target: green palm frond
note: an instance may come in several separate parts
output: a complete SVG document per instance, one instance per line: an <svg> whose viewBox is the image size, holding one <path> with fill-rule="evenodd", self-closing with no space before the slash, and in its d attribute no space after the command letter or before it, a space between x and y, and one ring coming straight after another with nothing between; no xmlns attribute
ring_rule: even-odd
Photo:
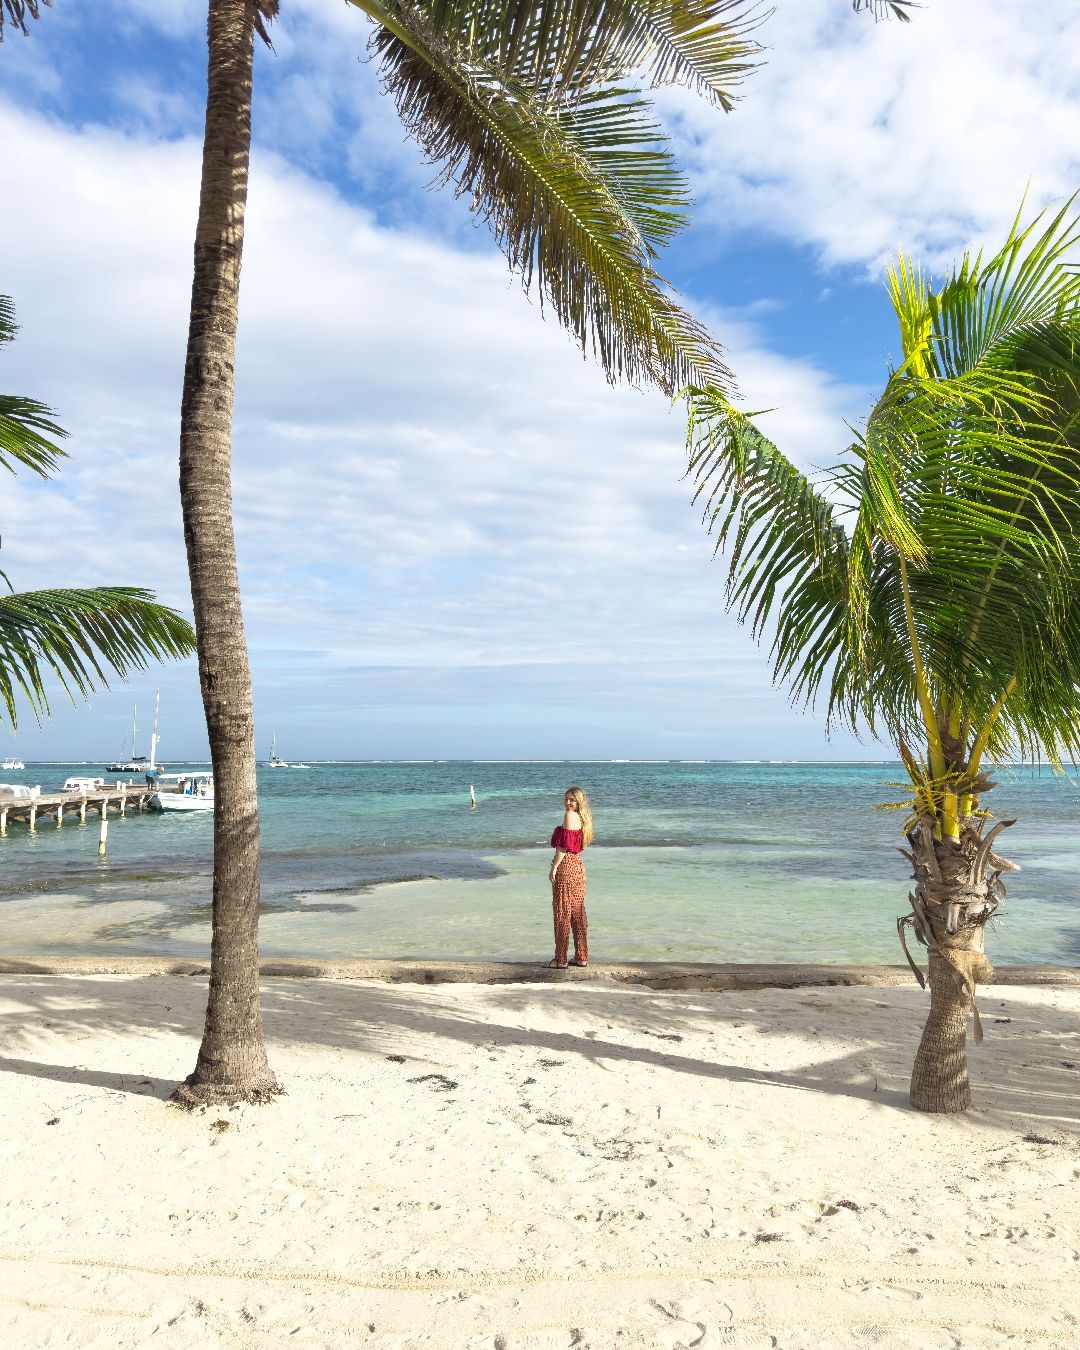
<svg viewBox="0 0 1080 1350"><path fill-rule="evenodd" d="M932 374L949 379L976 371L984 363L1009 364L1010 338L1024 338L1033 327L1054 322L1073 313L1080 299L1080 270L1068 261L1080 242L1080 218L1073 213L1075 194L1053 215L1043 211L1024 229L1018 213L1002 248L988 260L966 253L938 293L927 296L927 312L933 328L929 349L929 363Z"/></svg>
<svg viewBox="0 0 1080 1350"><path fill-rule="evenodd" d="M839 520L850 521L850 532L833 551L833 568L844 566L844 581L830 574L828 599L809 562L821 550L808 521L800 528L785 499L772 504L755 519L757 551L742 549L730 515L724 518L723 537L733 539L728 594L768 595L775 630L776 678L804 697L828 688L830 713L851 725L879 726L906 743L932 743L935 723L970 746L981 729L991 756L1011 751L1058 760L1080 752L1080 278L1073 258L1080 244L1080 221L1071 202L1025 227L1015 221L1004 247L988 259L967 256L937 291L903 258L888 281L901 329L904 356L828 488ZM749 456L729 437L707 464L713 488L741 482ZM740 610L760 634L762 615ZM800 557L806 576L791 565Z"/></svg>
<svg viewBox="0 0 1080 1350"><path fill-rule="evenodd" d="M686 385L729 387L731 378L719 349L701 325L681 308L656 269L657 253L686 222L687 188L643 97L626 87L564 88L534 76L533 29L523 37L513 28L524 7L476 6L479 11L501 14L503 31L468 29L464 37L434 26L435 4L367 3L351 0L379 22L372 43L386 86L410 135L490 225L509 262L586 351L594 353L610 379L657 382L670 396Z"/></svg>
<svg viewBox="0 0 1080 1350"><path fill-rule="evenodd" d="M716 389L688 389L690 470L695 482L694 500L704 503L704 519L718 551L727 550L727 603L759 638L775 612L774 678L791 685L794 698L812 698L825 672L835 663L848 609L848 541L830 501L757 428Z"/></svg>
<svg viewBox="0 0 1080 1350"><path fill-rule="evenodd" d="M49 712L44 680L50 671L70 695L87 696L99 687L107 687L106 666L122 678L135 669L145 669L151 660L186 657L195 651L195 635L189 623L178 612L155 601L151 592L133 587L103 587L88 589L57 589L0 596L0 702L13 728L17 720L16 696L23 695L38 721Z"/></svg>
<svg viewBox="0 0 1080 1350"><path fill-rule="evenodd" d="M21 396L0 394L0 464L14 473L19 464L47 477L66 453L54 442L68 435L53 419L53 412L41 402ZM14 314L14 306L10 297L0 294L0 348L12 341L18 330Z"/></svg>
<svg viewBox="0 0 1080 1350"><path fill-rule="evenodd" d="M55 443L55 439L67 437L67 433L53 421L52 410L37 401L19 396L0 394L0 465L15 473L15 465L20 464L45 477L57 466L66 452Z"/></svg>
<svg viewBox="0 0 1080 1350"><path fill-rule="evenodd" d="M454 41L462 62L491 62L530 87L564 95L644 75L652 86L684 84L728 110L733 105L736 88L755 65L760 48L750 35L760 20L748 0L549 0L542 4L508 4L501 0L403 0L382 5L388 15L410 27L410 16L418 16L430 30ZM360 7L373 14L373 9L361 1Z"/></svg>

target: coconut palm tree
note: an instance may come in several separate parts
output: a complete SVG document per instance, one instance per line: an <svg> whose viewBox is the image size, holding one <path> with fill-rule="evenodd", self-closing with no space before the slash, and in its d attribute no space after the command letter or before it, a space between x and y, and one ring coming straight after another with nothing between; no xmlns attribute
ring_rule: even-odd
<svg viewBox="0 0 1080 1350"><path fill-rule="evenodd" d="M655 382L671 394L689 381L727 388L729 377L720 353L702 327L680 308L654 267L660 248L685 221L686 189L641 96L626 81L642 68L657 82L690 82L725 107L755 51L737 0L676 0L660 7L642 0L571 0L539 6L490 0L350 0L374 22L371 46L407 129L491 226L511 264L612 378ZM251 689L237 575L231 511L230 442L235 344L249 155L254 39L278 13L277 0L210 0L207 111L190 326L181 413L181 491L204 699L217 791L210 992L204 1034L195 1070L175 1094L181 1105L268 1099L280 1089L268 1064L261 1031L258 978L259 841Z"/></svg>
<svg viewBox="0 0 1080 1350"><path fill-rule="evenodd" d="M86 696L107 684L106 666L122 677L132 670L145 668L149 661L189 655L194 649L194 635L188 622L175 611L156 602L151 592L138 587L109 587L52 589L0 595L0 720L16 728L20 701L25 701L39 721L49 710L45 679L50 675L72 694ZM57 442L65 436L49 408L34 399L0 393L0 465L14 473L19 465L47 478L65 454ZM17 331L11 298L0 294L0 348L12 341ZM0 576L11 589L6 574Z"/></svg>
<svg viewBox="0 0 1080 1350"><path fill-rule="evenodd" d="M1004 820L988 828L989 765L1013 755L1059 764L1080 751L1080 273L1070 259L1080 228L1072 203L1022 228L1018 216L1003 247L990 258L967 256L936 291L906 257L889 270L889 291L898 321L903 355L845 461L819 483L804 476L720 391L691 391L691 466L717 548L728 550L728 603L759 637L772 633L773 678L805 704L823 695L831 721L893 740L911 782L904 826L915 883L907 916L897 921L902 942L909 927L928 951L931 1005L911 1081L911 1104L925 1111L963 1111L971 1102L966 1056L966 1018L974 1012L976 1042L981 1039L974 988L993 974L984 950L984 927L1005 896L1001 875L1016 868L996 851Z"/></svg>

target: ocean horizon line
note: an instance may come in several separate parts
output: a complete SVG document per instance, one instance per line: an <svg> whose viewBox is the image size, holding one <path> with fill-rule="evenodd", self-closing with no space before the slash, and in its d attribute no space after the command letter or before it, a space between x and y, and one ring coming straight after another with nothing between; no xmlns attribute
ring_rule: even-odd
<svg viewBox="0 0 1080 1350"><path fill-rule="evenodd" d="M628 764L748 765L763 766L888 765L901 763L900 758L868 759L834 759L690 757L685 758L663 757L648 758L624 757L561 757L555 758L533 757L484 758L448 757L362 757L325 759L311 758L301 761L307 766L378 764L587 764L609 765ZM62 758L25 761L25 767L47 767L59 765L94 765L102 763L103 759ZM165 758L168 763L210 764L210 758L180 755ZM265 765L264 759L257 758L257 765Z"/></svg>

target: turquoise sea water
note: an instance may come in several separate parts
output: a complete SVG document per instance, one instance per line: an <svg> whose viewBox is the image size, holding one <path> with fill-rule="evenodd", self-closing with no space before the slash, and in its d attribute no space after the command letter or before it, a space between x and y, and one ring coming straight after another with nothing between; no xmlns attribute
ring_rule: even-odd
<svg viewBox="0 0 1080 1350"><path fill-rule="evenodd" d="M587 855L590 944L594 959L898 962L895 917L906 910L907 867L896 850L900 815L873 807L903 794L885 785L902 773L892 764L452 762L357 762L258 772L263 842L262 952L270 955L547 959L551 946L548 836L561 817L562 792L571 782L584 785L594 804L598 840ZM207 817L134 815L110 821L107 858L97 857L98 819L42 825L34 836L18 824L0 842L0 953L204 955L208 950L212 821ZM1011 769L998 774L999 787L985 802L1000 816L1020 818L1006 836L1005 853L1021 864L988 947L1002 963L1080 963L1080 785L1046 771ZM72 772L102 772L98 766L31 765L11 777L52 791ZM475 784L479 808L469 809L469 784Z"/></svg>

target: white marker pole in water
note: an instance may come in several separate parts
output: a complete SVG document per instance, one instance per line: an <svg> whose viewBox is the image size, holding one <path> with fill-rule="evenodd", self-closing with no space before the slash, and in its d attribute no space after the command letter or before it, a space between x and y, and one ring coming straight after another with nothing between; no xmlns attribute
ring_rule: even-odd
<svg viewBox="0 0 1080 1350"><path fill-rule="evenodd" d="M473 785L471 783L469 789L471 809L476 809L477 805L477 801Z"/></svg>
<svg viewBox="0 0 1080 1350"><path fill-rule="evenodd" d="M101 816L99 839L99 854L104 855L106 850L108 827L108 821L104 810Z"/></svg>

